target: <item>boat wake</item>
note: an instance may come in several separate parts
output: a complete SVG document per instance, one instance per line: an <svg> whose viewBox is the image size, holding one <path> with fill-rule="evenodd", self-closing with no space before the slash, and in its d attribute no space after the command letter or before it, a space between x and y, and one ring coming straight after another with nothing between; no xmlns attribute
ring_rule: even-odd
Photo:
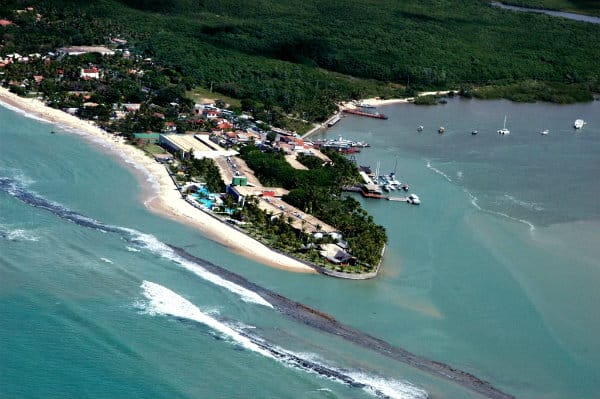
<svg viewBox="0 0 600 399"><path fill-rule="evenodd" d="M427 161L427 165L426 163L427 168L438 174L448 181L449 182L453 182L453 181L447 174L442 171L438 169L433 166L432 165L430 161Z"/></svg>
<svg viewBox="0 0 600 399"><path fill-rule="evenodd" d="M532 232L536 229L534 224L527 220L514 217L508 214L503 212L486 209L479 205L479 199L464 187L463 191L469 198L471 203L477 210L494 215L509 219L516 222L524 224L528 227L530 232ZM520 201L509 195L505 195L506 199L512 200L515 204L538 211L544 210L543 208L534 203L529 203ZM427 168L440 175L449 182L453 183L453 181L447 174L431 165L431 161L427 161ZM457 176L462 177L462 172Z"/></svg>
<svg viewBox="0 0 600 399"><path fill-rule="evenodd" d="M309 354L298 354L267 343L261 338L248 333L244 330L222 322L201 310L189 301L167 288L152 282L144 281L141 286L143 295L146 299L147 303L139 302L135 303L145 314L171 316L179 319L192 321L205 325L233 343L243 348L279 362L287 366L322 376L345 385L362 389L376 397L396 399L419 399L428 397L427 392L408 383L384 379L357 371L351 372L346 372L334 367L327 365Z"/></svg>
<svg viewBox="0 0 600 399"><path fill-rule="evenodd" d="M520 200L508 194L504 194L504 198L509 201L509 202L532 211L537 211L539 212L544 210L544 208L540 205L534 202L531 202Z"/></svg>
<svg viewBox="0 0 600 399"><path fill-rule="evenodd" d="M50 212L63 219L85 227L108 233L115 233L122 236L125 240L175 263L205 280L222 287L240 296L242 300L269 307L273 307L256 293L224 279L218 275L209 272L197 263L189 261L176 254L167 244L163 243L152 235L143 233L136 230L123 227L108 225L73 211L58 203L53 202L31 191L27 190L21 182L10 178L0 177L0 191L4 191L19 200L27 204Z"/></svg>

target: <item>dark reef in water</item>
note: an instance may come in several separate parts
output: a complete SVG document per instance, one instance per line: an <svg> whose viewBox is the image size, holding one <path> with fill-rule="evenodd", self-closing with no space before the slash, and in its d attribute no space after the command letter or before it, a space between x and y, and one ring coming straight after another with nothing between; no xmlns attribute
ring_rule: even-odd
<svg viewBox="0 0 600 399"><path fill-rule="evenodd" d="M249 281L243 277L215 264L192 255L180 248L168 245L178 255L185 259L196 263L212 273L257 293L270 303L279 312L302 323L388 357L435 376L460 385L481 394L490 399L515 399L512 395L505 393L494 387L488 382L480 379L474 375L443 363L428 359L392 345L385 341L340 323L333 317L303 304L291 300L283 296ZM129 236L132 232L125 228L107 225L68 209L61 205L50 201L21 187L18 182L10 178L0 177L0 189L29 205L46 210L61 218L88 228ZM338 379L352 386L365 386L347 376L327 367L299 358L294 359L294 355L280 352L256 339L249 337L256 344L268 350L275 356L281 358L285 356L287 360L323 375Z"/></svg>
<svg viewBox="0 0 600 399"><path fill-rule="evenodd" d="M324 332L330 333L362 347L376 352L392 359L396 360L440 378L453 382L481 394L490 399L514 399L514 396L503 392L493 386L489 382L482 380L474 375L440 362L428 359L392 345L387 342L341 323L331 316L300 303L291 300L283 296L249 281L243 277L203 259L194 256L180 248L169 245L179 256L200 265L209 271L241 286L257 293L274 306L276 310L295 320Z"/></svg>

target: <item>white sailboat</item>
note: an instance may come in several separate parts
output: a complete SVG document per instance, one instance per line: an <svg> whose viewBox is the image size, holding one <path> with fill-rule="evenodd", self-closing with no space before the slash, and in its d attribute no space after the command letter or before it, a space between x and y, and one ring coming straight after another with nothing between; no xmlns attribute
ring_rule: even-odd
<svg viewBox="0 0 600 399"><path fill-rule="evenodd" d="M510 134L510 130L506 128L506 122L507 118L506 115L505 115L503 128L497 131L498 134L502 135L506 135Z"/></svg>

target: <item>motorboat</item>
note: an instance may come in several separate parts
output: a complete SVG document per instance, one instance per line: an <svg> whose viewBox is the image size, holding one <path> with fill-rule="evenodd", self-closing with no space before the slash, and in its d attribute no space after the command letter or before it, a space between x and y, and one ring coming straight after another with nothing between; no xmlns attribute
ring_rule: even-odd
<svg viewBox="0 0 600 399"><path fill-rule="evenodd" d="M445 131L445 129L442 125L440 128L439 126L438 132L439 134L443 134Z"/></svg>
<svg viewBox="0 0 600 399"><path fill-rule="evenodd" d="M422 132L424 128L422 125L419 125L417 128L417 132Z"/></svg>
<svg viewBox="0 0 600 399"><path fill-rule="evenodd" d="M505 115L503 128L497 131L498 134L502 135L506 135L510 134L510 130L506 128L506 122L507 118L506 115Z"/></svg>
<svg viewBox="0 0 600 399"><path fill-rule="evenodd" d="M409 204L418 205L420 204L420 198L415 194L411 194L407 197L407 201Z"/></svg>
<svg viewBox="0 0 600 399"><path fill-rule="evenodd" d="M478 130L472 130L471 133L473 135L477 135L478 134Z"/></svg>
<svg viewBox="0 0 600 399"><path fill-rule="evenodd" d="M391 187L393 189L399 189L401 186L401 182L397 180L395 172L391 172L386 178L388 183Z"/></svg>
<svg viewBox="0 0 600 399"><path fill-rule="evenodd" d="M587 123L582 119L577 119L576 121L575 119L574 125L573 125L575 129L580 129Z"/></svg>
<svg viewBox="0 0 600 399"><path fill-rule="evenodd" d="M547 135L549 134L549 130L547 129L545 129L541 131L540 134L543 135Z"/></svg>

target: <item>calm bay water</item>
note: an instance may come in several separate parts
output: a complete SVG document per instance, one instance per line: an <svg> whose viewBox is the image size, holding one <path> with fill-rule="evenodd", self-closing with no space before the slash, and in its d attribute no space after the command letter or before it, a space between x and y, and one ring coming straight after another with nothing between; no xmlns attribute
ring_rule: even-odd
<svg viewBox="0 0 600 399"><path fill-rule="evenodd" d="M384 201L368 201L364 205L387 230L390 240L381 277L361 283L308 275L298 275L268 268L228 252L198 232L145 211L141 193L152 183L139 178L96 146L70 133L49 134L51 127L0 107L0 178L4 181L0 196L0 397L225 397L358 398L379 396L402 397L478 398L475 394L288 320L249 293L218 281L195 265L181 261L162 244L168 242L244 276L249 280L332 315L343 322L409 350L469 371L520 398L589 398L597 396L600 322L595 307L600 299L594 284L600 278L598 239L600 235L598 191L600 136L600 103L563 106L453 100L444 106L420 107L406 104L381 108L391 118L387 121L348 117L327 133L370 142L373 146L357 156L358 162L391 171L397 160L397 173L423 200L421 208ZM288 360L274 359L239 333L259 338L271 346L340 372L366 386L358 388L320 376ZM103 229L85 227L64 216L74 211L109 227ZM45 210L23 201L26 196L50 202ZM496 135L506 113L511 136ZM589 123L578 133L570 125L579 116ZM539 130L548 128L551 134L541 137ZM447 129L443 136L435 132L442 125ZM425 125L423 133L415 133L418 125Z"/></svg>

